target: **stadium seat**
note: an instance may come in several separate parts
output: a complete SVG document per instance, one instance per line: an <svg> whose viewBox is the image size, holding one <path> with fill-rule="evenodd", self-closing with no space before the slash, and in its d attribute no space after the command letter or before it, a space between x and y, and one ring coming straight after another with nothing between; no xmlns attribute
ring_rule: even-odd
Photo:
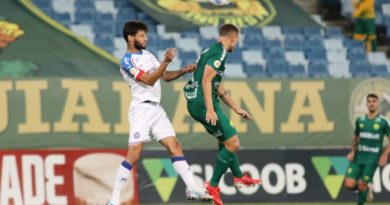
<svg viewBox="0 0 390 205"><path fill-rule="evenodd" d="M244 69L244 70L248 77L266 77L267 75L267 73L265 71L265 66L261 64L245 64Z"/></svg>
<svg viewBox="0 0 390 205"><path fill-rule="evenodd" d="M304 27L303 28L303 32L305 36L320 35L322 35L322 32L320 27L310 26L306 26Z"/></svg>
<svg viewBox="0 0 390 205"><path fill-rule="evenodd" d="M112 24L114 22L114 18L112 13L106 13L96 12L95 17L97 22L110 22Z"/></svg>
<svg viewBox="0 0 390 205"><path fill-rule="evenodd" d="M305 50L321 50L319 49L323 50L324 48L324 44L323 39L307 39L309 40L304 41Z"/></svg>
<svg viewBox="0 0 390 205"><path fill-rule="evenodd" d="M225 63L225 67L224 76L232 78L243 78L247 77L244 71L241 63Z"/></svg>
<svg viewBox="0 0 390 205"><path fill-rule="evenodd" d="M321 49L313 49L311 50L306 50L306 58L310 61L322 60L326 61L327 60L326 51Z"/></svg>
<svg viewBox="0 0 390 205"><path fill-rule="evenodd" d="M95 1L95 4L96 10L102 13L111 13L113 16L116 15L117 11L117 9L116 9L113 1L111 0L97 0L99 1Z"/></svg>
<svg viewBox="0 0 390 205"><path fill-rule="evenodd" d="M335 78L350 78L351 76L350 70L349 67L349 62L347 61L341 61L339 62L330 62L329 66L329 72L330 76L334 77Z"/></svg>
<svg viewBox="0 0 390 205"><path fill-rule="evenodd" d="M90 42L94 42L95 34L93 31L92 26L87 24L73 24L69 26L71 30L72 31L77 34L88 39Z"/></svg>
<svg viewBox="0 0 390 205"><path fill-rule="evenodd" d="M371 53L367 53L367 57L369 62L370 62L370 64L380 65L384 65L388 64L386 56L387 55L383 52L369 52Z"/></svg>
<svg viewBox="0 0 390 205"><path fill-rule="evenodd" d="M306 68L308 63L303 52L301 51L288 51L286 52L285 53L287 62L291 65L302 65Z"/></svg>
<svg viewBox="0 0 390 205"><path fill-rule="evenodd" d="M342 38L344 37L342 31L343 30L339 27L327 27L326 30L326 37L329 38Z"/></svg>
<svg viewBox="0 0 390 205"><path fill-rule="evenodd" d="M114 42L115 50L123 51L121 52L124 53L127 49L127 45L125 41L122 37L115 37L113 41Z"/></svg>
<svg viewBox="0 0 390 205"><path fill-rule="evenodd" d="M263 36L262 34L263 34L261 29L256 27L246 27L242 29L243 34L246 36L258 35Z"/></svg>
<svg viewBox="0 0 390 205"><path fill-rule="evenodd" d="M327 65L321 64L309 64L309 66L308 71L310 76L313 77L328 77L329 75L329 74L328 70Z"/></svg>
<svg viewBox="0 0 390 205"><path fill-rule="evenodd" d="M237 48L234 52L230 53L227 54L226 64L227 63L231 63L238 64L242 63L242 50L238 49Z"/></svg>
<svg viewBox="0 0 390 205"><path fill-rule="evenodd" d="M71 22L71 17L69 13L65 12L66 13L54 13L54 19L61 24L67 27L69 27L70 26L72 21Z"/></svg>
<svg viewBox="0 0 390 205"><path fill-rule="evenodd" d="M256 49L261 50L263 46L263 43L261 39L259 38L244 38L243 43L244 45L242 46L248 49Z"/></svg>
<svg viewBox="0 0 390 205"><path fill-rule="evenodd" d="M328 38L330 39L325 39L324 42L324 46L326 50L344 50L345 48L341 39Z"/></svg>
<svg viewBox="0 0 390 205"><path fill-rule="evenodd" d="M265 49L272 50L270 49L277 48L282 48L282 44L281 41L280 41L276 39L274 40L266 40L264 41L264 45Z"/></svg>
<svg viewBox="0 0 390 205"><path fill-rule="evenodd" d="M93 25L95 22L95 14L96 14L94 10L90 9L77 9L75 13L75 23L78 24L86 24Z"/></svg>
<svg viewBox="0 0 390 205"><path fill-rule="evenodd" d="M284 26L282 27L282 31L284 35L284 36L291 35L302 35L302 29L300 27L296 26Z"/></svg>
<svg viewBox="0 0 390 205"><path fill-rule="evenodd" d="M101 36L105 36L112 37L112 38L116 36L116 31L115 24L111 22L107 22L104 21L100 22L95 22L93 29L96 34L96 35Z"/></svg>
<svg viewBox="0 0 390 205"><path fill-rule="evenodd" d="M74 3L73 1L63 0L53 0L52 3L52 7L55 12L60 13L68 13L72 16L75 12L75 8Z"/></svg>
<svg viewBox="0 0 390 205"><path fill-rule="evenodd" d="M330 50L326 52L326 56L327 58L330 63L334 62L339 63L337 62L342 62L347 61L347 54L346 50Z"/></svg>
<svg viewBox="0 0 390 205"><path fill-rule="evenodd" d="M180 50L178 54L181 60L184 61L190 61L195 62L197 60L198 56L198 54L194 51L187 51L187 52L183 50Z"/></svg>
<svg viewBox="0 0 390 205"><path fill-rule="evenodd" d="M305 67L302 65L301 64L293 65L290 64L288 67L288 72L291 77L298 78L302 78L307 77L307 75Z"/></svg>
<svg viewBox="0 0 390 205"><path fill-rule="evenodd" d="M363 59L365 60L367 59L366 52L364 49L365 48L361 48L357 47L358 48L352 48L348 50L348 56L347 56L350 61L363 60Z"/></svg>
<svg viewBox="0 0 390 205"><path fill-rule="evenodd" d="M214 39L202 39L201 38L200 43L202 50L203 50L210 47L212 45L218 42Z"/></svg>
<svg viewBox="0 0 390 205"><path fill-rule="evenodd" d="M267 70L268 74L272 77L288 77L289 74L288 69L288 63L284 60L269 60L267 64Z"/></svg>
<svg viewBox="0 0 390 205"><path fill-rule="evenodd" d="M382 10L384 15L386 16L390 16L390 3L385 3L387 4L382 4Z"/></svg>
<svg viewBox="0 0 390 205"><path fill-rule="evenodd" d="M218 28L215 26L203 26L199 28L200 36L201 34L202 38L207 39L218 39L219 34L218 33Z"/></svg>
<svg viewBox="0 0 390 205"><path fill-rule="evenodd" d="M344 38L343 41L343 42L345 46L345 47L350 48L364 48L364 45L362 41L353 40L353 39Z"/></svg>
<svg viewBox="0 0 390 205"><path fill-rule="evenodd" d="M181 38L176 40L176 43L177 47L184 51L191 51L200 52L201 48L199 46L199 42L198 38L191 37L187 37L185 38Z"/></svg>
<svg viewBox="0 0 390 205"><path fill-rule="evenodd" d="M159 39L158 46L158 47L160 50L164 50L168 48L176 47L176 44L174 39Z"/></svg>
<svg viewBox="0 0 390 205"><path fill-rule="evenodd" d="M370 64L366 61L352 61L350 64L350 71L352 75L352 76L357 77L368 77L372 76L371 69L371 68Z"/></svg>
<svg viewBox="0 0 390 205"><path fill-rule="evenodd" d="M44 9L48 9L48 8L52 9L53 8L52 1L53 0L33 0L34 4L36 4L39 8Z"/></svg>
<svg viewBox="0 0 390 205"><path fill-rule="evenodd" d="M76 10L83 9L90 9L94 10L96 9L94 0L77 0L74 5L75 5Z"/></svg>
<svg viewBox="0 0 390 205"><path fill-rule="evenodd" d="M280 26L264 26L262 30L265 38L271 40L284 40L284 35L282 33Z"/></svg>
<svg viewBox="0 0 390 205"><path fill-rule="evenodd" d="M386 65L372 65L371 63L371 71L373 75L373 76L382 77L389 77L389 73L388 68Z"/></svg>
<svg viewBox="0 0 390 205"><path fill-rule="evenodd" d="M280 49L276 49L268 50L264 52L264 57L268 60L274 61L277 60L285 60L285 53L283 49L281 47Z"/></svg>
<svg viewBox="0 0 390 205"><path fill-rule="evenodd" d="M286 51L303 51L305 49L304 45L304 41L303 39L301 40L295 39L293 38L289 38L292 36L287 36L284 42L284 46Z"/></svg>
<svg viewBox="0 0 390 205"><path fill-rule="evenodd" d="M111 53L112 52L116 49L115 48L112 38L111 38L107 36L96 36L95 40L95 44L100 47L106 50Z"/></svg>
<svg viewBox="0 0 390 205"><path fill-rule="evenodd" d="M266 64L266 62L263 56L262 51L258 50L243 50L242 52L243 60L245 63L250 65L259 64L263 66L267 65Z"/></svg>

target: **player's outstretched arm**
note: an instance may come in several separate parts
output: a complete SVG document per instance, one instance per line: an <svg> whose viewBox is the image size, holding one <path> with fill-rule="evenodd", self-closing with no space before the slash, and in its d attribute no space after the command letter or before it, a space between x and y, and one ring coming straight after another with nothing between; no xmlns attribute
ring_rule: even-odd
<svg viewBox="0 0 390 205"><path fill-rule="evenodd" d="M244 118L248 120L251 119L253 119L251 115L246 111L242 109L238 106L237 105L233 100L224 86L223 83L221 83L218 88L218 96L222 99L224 103L238 114L242 116Z"/></svg>
<svg viewBox="0 0 390 205"><path fill-rule="evenodd" d="M167 82L169 82L178 78L184 75L184 74L193 72L196 68L196 64L191 64L184 67L179 70L175 71L164 71L162 75L162 79Z"/></svg>
<svg viewBox="0 0 390 205"><path fill-rule="evenodd" d="M138 79L142 82L148 85L153 86L155 83L162 75L166 69L169 63L173 60L176 55L176 49L174 48L170 48L166 51L164 59L161 63L157 70L151 73L145 73Z"/></svg>

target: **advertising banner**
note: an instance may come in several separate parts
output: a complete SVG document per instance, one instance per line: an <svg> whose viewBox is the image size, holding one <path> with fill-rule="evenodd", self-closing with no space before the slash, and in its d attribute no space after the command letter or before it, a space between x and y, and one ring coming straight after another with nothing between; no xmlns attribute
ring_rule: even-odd
<svg viewBox="0 0 390 205"><path fill-rule="evenodd" d="M356 117L366 113L365 96L372 91L380 96L380 113L389 118L390 114L390 80L378 78L366 79L261 79L227 80L223 83L236 103L251 114L254 119L249 121L243 119L233 111L224 106L225 112L238 132L243 147L254 149L276 148L331 147L349 146L351 142L354 121ZM0 79L0 148L6 149L21 148L81 147L96 148L123 148L127 147L129 130L128 117L128 111L131 98L128 86L119 78L102 77L100 78L40 78L18 79ZM200 149L214 148L215 139L207 133L200 123L193 120L187 110L185 98L182 91L186 80L179 80L169 83L162 83L162 97L161 104L165 109L176 131L177 136L185 148ZM160 146L157 142L148 143L147 148Z"/></svg>
<svg viewBox="0 0 390 205"><path fill-rule="evenodd" d="M349 150L335 149L329 150L240 150L238 155L240 160L242 170L249 172L253 178L261 178L263 186L237 189L233 185L233 177L230 172L225 175L220 182L221 198L226 203L271 202L353 202L357 200L357 193L347 190L343 187L344 175L350 162L345 158ZM138 165L140 204L153 203L180 203L185 202L185 186L180 177L170 171L172 167L168 153L161 151L146 151ZM216 151L204 150L185 150L186 158L196 176L198 183L206 180L210 180L215 162ZM390 163L384 167L377 169L373 179L375 202L390 202Z"/></svg>
<svg viewBox="0 0 390 205"><path fill-rule="evenodd" d="M126 154L125 150L85 150L77 149L69 150L0 150L0 205L19 205L23 204L40 205L46 204L61 205L81 205L104 204L110 199L117 169ZM130 205L138 203L138 191L136 178L136 167L129 178L126 187L121 196L122 205Z"/></svg>

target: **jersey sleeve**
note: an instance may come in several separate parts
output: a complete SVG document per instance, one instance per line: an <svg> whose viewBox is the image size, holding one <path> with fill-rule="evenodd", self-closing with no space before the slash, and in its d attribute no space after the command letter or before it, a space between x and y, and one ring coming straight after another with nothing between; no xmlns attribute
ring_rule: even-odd
<svg viewBox="0 0 390 205"><path fill-rule="evenodd" d="M390 122L386 117L385 120L385 125L386 123L385 128L385 135L388 137L390 137Z"/></svg>
<svg viewBox="0 0 390 205"><path fill-rule="evenodd" d="M359 128L359 118L361 117L358 117L355 122L354 134L355 136L359 136L360 129Z"/></svg>
<svg viewBox="0 0 390 205"><path fill-rule="evenodd" d="M121 65L121 69L123 69L128 75L131 78L138 81L140 78L144 73L144 71L138 68L132 60L130 55L130 57L126 57L122 60Z"/></svg>
<svg viewBox="0 0 390 205"><path fill-rule="evenodd" d="M222 66L222 62L226 56L226 52L225 52L221 49L217 49L219 50L215 50L213 54L208 59L206 64L213 68L214 70L218 72Z"/></svg>

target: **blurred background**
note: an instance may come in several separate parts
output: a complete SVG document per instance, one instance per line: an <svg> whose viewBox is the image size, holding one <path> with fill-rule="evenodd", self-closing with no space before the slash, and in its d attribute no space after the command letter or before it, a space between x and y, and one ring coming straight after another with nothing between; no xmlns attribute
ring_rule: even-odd
<svg viewBox="0 0 390 205"><path fill-rule="evenodd" d="M195 62L201 52L218 40L218 26L224 23L232 23L240 27L240 41L235 51L228 54L224 82L234 100L254 117L254 121L245 121L228 109L224 108L237 129L241 144L240 156L241 168L263 181L262 187L239 189L234 188L232 173L226 173L221 182L222 200L228 204L355 204L357 194L343 189L344 174L348 165L346 157L351 145L355 119L366 112L365 96L372 92L379 95L382 115L390 118L390 0L367 0L363 6L356 5L350 0L87 0L1 0L0 8L0 205L43 204L69 204L92 205L105 204L110 197L117 167L126 154L129 128L127 113L131 98L129 89L119 73L119 61L126 52L127 46L122 35L123 24L130 20L140 20L148 24L148 50L161 60L166 49L172 47L178 48L178 54L167 70L175 70ZM122 204L188 204L184 194L185 186L178 176L172 173L169 155L156 141L146 144L146 149L133 172L127 191L123 193ZM175 128L178 138L183 145L186 157L199 183L211 178L218 142L188 115L182 88L192 75L186 75L181 79L168 83L162 82L162 104ZM388 204L390 200L390 165L377 169L373 182L376 204Z"/></svg>

